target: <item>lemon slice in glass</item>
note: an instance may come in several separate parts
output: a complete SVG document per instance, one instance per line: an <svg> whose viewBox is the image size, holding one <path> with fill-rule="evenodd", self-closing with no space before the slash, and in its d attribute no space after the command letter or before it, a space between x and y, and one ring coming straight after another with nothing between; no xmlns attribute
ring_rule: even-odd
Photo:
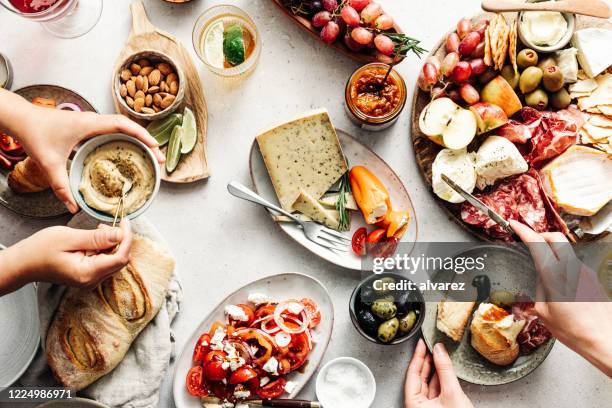
<svg viewBox="0 0 612 408"><path fill-rule="evenodd" d="M205 36L204 45L204 52L209 63L214 67L223 69L224 67L225 59L223 47L224 39L224 24L223 20L219 20L209 27Z"/></svg>

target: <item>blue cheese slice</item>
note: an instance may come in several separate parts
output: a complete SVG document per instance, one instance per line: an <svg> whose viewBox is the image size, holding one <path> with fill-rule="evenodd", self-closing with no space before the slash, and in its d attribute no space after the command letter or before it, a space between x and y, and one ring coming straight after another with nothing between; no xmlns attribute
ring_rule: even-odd
<svg viewBox="0 0 612 408"><path fill-rule="evenodd" d="M319 110L270 129L257 136L257 141L267 169L279 201L283 209L291 212L294 208L294 204L302 190L317 201L344 174L348 171L347 165L337 135L326 110Z"/></svg>
<svg viewBox="0 0 612 408"><path fill-rule="evenodd" d="M322 224L332 229L337 230L339 229L339 217L324 207L315 199L306 192L302 191L295 202L293 206L296 210L309 217L314 221Z"/></svg>
<svg viewBox="0 0 612 408"><path fill-rule="evenodd" d="M572 38L572 45L578 49L577 57L578 61L585 72L590 78L594 78L608 68L612 63L612 53L609 51L612 40L612 30L597 28L587 28L576 31Z"/></svg>

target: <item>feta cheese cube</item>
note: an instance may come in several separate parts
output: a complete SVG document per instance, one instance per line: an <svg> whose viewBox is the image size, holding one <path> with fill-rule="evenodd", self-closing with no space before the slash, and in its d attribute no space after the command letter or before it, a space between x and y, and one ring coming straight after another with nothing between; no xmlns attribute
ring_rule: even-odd
<svg viewBox="0 0 612 408"><path fill-rule="evenodd" d="M271 357L264 365L262 368L263 368L263 370L273 375L278 375L278 368L279 364L277 359L275 357Z"/></svg>
<svg viewBox="0 0 612 408"><path fill-rule="evenodd" d="M224 310L226 315L235 320L245 322L249 320L249 318L241 307L233 305L229 305L224 308Z"/></svg>
<svg viewBox="0 0 612 408"><path fill-rule="evenodd" d="M293 381L288 381L285 386L285 391L290 394L291 393L295 390L298 385L298 383Z"/></svg>
<svg viewBox="0 0 612 408"><path fill-rule="evenodd" d="M253 294L249 294L248 299L249 302L254 304L256 307L261 305L270 303L272 302L271 298L264 294L260 293L251 293Z"/></svg>

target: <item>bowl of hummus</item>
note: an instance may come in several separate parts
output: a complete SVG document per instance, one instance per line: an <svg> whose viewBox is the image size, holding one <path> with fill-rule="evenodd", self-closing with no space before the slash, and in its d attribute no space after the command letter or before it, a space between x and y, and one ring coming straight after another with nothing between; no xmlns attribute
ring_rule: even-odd
<svg viewBox="0 0 612 408"><path fill-rule="evenodd" d="M161 180L159 165L152 151L142 142L132 137L121 134L114 134L96 137L87 141L78 149L70 166L70 189L79 207L89 215L101 221L108 222L113 222L116 214L129 219L135 218L145 212L154 199L158 192ZM123 198L123 208L118 208Z"/></svg>

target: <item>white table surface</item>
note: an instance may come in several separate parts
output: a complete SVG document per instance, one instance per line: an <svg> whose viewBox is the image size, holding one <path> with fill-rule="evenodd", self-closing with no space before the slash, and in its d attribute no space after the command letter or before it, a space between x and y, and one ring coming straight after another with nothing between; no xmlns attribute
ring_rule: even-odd
<svg viewBox="0 0 612 408"><path fill-rule="evenodd" d="M326 106L335 125L352 133L374 149L396 170L411 194L419 224L419 239L423 241L471 240L434 202L418 171L413 155L409 132L409 108L405 111L397 124L385 132L371 134L361 131L350 123L343 110L343 92L346 80L357 65L309 36L294 25L267 0L225 1L243 7L255 20L263 38L263 50L257 70L244 82L232 85L208 71L197 59L191 43L191 32L196 18L208 7L221 1L197 0L185 5L172 5L159 0L146 0L145 5L153 24L175 35L184 42L196 61L207 97L209 117L207 144L211 175L208 181L182 186L163 184L159 196L146 215L167 238L178 261L185 297L183 307L175 326L180 349L202 317L232 290L262 276L289 271L299 271L321 279L332 294L336 309L334 333L325 360L347 355L361 359L373 370L378 384L375 408L401 407L404 372L414 346L414 341L393 347L375 345L360 337L351 324L348 313L348 298L360 275L318 259L279 232L262 208L231 197L226 190L227 182L235 179L250 185L248 166L249 149L257 130L310 109ZM75 40L62 40L50 36L39 26L0 9L0 51L9 57L15 70L13 89L32 84L57 84L73 89L85 97L101 112L112 113L110 77L117 56L129 32L131 21L127 0L106 0L101 21L89 34ZM601 407L612 398L611 381L558 342L548 359L531 375L510 385L486 387L463 384L476 406L487 407ZM479 2L475 0L380 1L408 34L419 37L428 49L463 16L479 12ZM47 226L66 223L67 219L39 221L22 218L0 206L0 242L10 245ZM412 92L420 63L412 56L398 68ZM171 368L162 387L160 407L174 407L171 388L173 372ZM307 399L315 398L313 380L300 395Z"/></svg>

